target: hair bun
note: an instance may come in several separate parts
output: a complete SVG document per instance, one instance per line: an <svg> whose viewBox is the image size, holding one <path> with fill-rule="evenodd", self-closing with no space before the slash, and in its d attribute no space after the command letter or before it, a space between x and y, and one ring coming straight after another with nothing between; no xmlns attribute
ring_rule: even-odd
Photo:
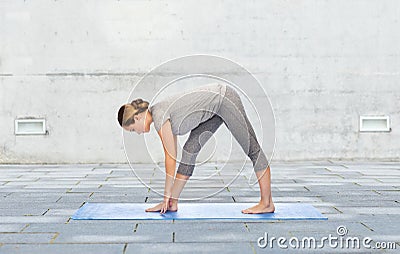
<svg viewBox="0 0 400 254"><path fill-rule="evenodd" d="M143 103L143 100L139 98L140 99L133 100L131 103L131 105L136 107L142 103Z"/></svg>

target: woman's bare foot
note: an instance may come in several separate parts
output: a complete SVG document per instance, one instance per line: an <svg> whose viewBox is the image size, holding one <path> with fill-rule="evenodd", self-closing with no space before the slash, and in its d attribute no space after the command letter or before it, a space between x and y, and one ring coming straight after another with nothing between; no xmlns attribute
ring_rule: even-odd
<svg viewBox="0 0 400 254"><path fill-rule="evenodd" d="M178 209L178 200L174 199L171 198L169 201L169 203L168 210L176 212Z"/></svg>
<svg viewBox="0 0 400 254"><path fill-rule="evenodd" d="M265 204L265 203L260 201L258 204L252 207L242 210L242 213L249 214L253 214L268 213L272 213L276 210L275 209L273 202L268 203L270 204Z"/></svg>
<svg viewBox="0 0 400 254"><path fill-rule="evenodd" d="M162 202L157 205L153 207L149 208L148 208L144 211L149 212L157 212L161 211L161 209L163 206L164 202Z"/></svg>
<svg viewBox="0 0 400 254"><path fill-rule="evenodd" d="M160 212L164 204L164 202L162 202L153 207L149 208L148 208L144 211L149 212ZM171 202L171 199L169 202L168 211L175 212L177 211L177 202Z"/></svg>

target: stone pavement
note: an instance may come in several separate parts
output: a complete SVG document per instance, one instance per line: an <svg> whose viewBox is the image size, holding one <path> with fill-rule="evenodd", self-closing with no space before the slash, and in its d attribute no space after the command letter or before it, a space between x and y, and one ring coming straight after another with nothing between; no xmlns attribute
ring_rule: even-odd
<svg viewBox="0 0 400 254"><path fill-rule="evenodd" d="M147 202L151 206L163 199L156 192L162 193L164 184L163 165L134 164L135 175L128 164L12 165L0 164L0 253L170 253L279 253L283 252L352 253L400 253L400 162L311 161L285 163L273 162L271 166L272 174L272 187L274 202L302 202L311 204L328 217L328 221L301 221L207 220L203 221L189 220L146 221L140 220L73 220L69 218L86 202ZM259 190L250 164L246 163L241 171L242 165L232 163L224 166L217 164L207 164L196 167L195 172L183 191L180 202L259 202ZM272 244L262 248L256 242L267 233ZM341 241L324 239L331 236L341 240L344 248L334 246ZM316 248L309 249L307 239L313 243L311 238L316 239ZM336 229L341 226L342 232L348 233L340 237ZM273 237L281 239L281 248ZM358 238L360 242L360 249L355 245ZM379 244L386 249L373 248ZM296 249L296 238L300 242ZM307 245L304 249L302 243Z"/></svg>

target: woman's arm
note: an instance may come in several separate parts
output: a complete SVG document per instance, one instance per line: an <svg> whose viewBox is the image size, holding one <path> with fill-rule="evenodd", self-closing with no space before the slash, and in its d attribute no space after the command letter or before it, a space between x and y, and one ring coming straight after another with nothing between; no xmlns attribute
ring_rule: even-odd
<svg viewBox="0 0 400 254"><path fill-rule="evenodd" d="M158 133L161 139L163 145L165 156L165 166L166 174L164 194L164 200L166 203L165 211L167 210L168 206L169 199L171 196L175 173L176 167L177 145L177 137L172 132L171 124L169 120L167 120L160 129Z"/></svg>

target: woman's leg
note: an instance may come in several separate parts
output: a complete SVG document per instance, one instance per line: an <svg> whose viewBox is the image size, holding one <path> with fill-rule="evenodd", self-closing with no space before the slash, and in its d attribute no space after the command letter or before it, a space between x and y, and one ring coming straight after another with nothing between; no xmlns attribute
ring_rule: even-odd
<svg viewBox="0 0 400 254"><path fill-rule="evenodd" d="M176 204L181 193L187 181L193 173L195 166L196 159L201 149L204 145L223 123L222 119L218 115L214 115L213 117L202 123L192 130L182 150L182 157L178 167L176 177L172 188L171 199L172 210L177 210Z"/></svg>
<svg viewBox="0 0 400 254"><path fill-rule="evenodd" d="M215 115L206 121L201 123L195 128L191 131L189 136L183 147L182 152L182 156L177 172L178 173L188 176L191 176L194 170L195 166L196 159L201 149L204 145L223 123L222 119L217 115Z"/></svg>
<svg viewBox="0 0 400 254"><path fill-rule="evenodd" d="M260 213L273 212L275 208L273 204L271 190L270 169L268 161L261 147L258 142L253 128L247 116L239 94L231 87L227 86L226 94L218 114L223 120L229 130L241 146L243 150L251 160L259 183L261 199L257 205L242 211L244 213Z"/></svg>

